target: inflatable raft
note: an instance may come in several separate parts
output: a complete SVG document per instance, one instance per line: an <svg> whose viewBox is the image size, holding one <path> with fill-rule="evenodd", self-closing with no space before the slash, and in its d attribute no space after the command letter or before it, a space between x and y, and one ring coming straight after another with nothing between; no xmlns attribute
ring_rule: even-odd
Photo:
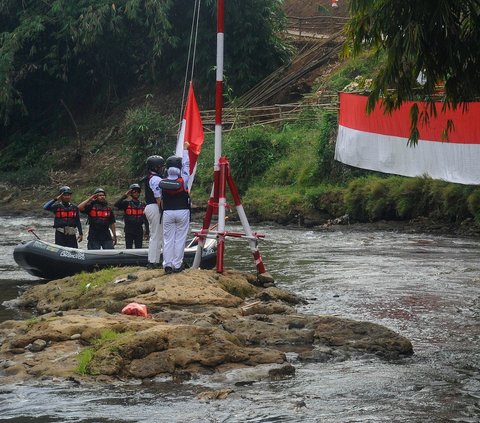
<svg viewBox="0 0 480 423"><path fill-rule="evenodd" d="M29 273L35 276L46 279L58 279L84 271L88 272L110 267L137 266L145 266L148 262L148 249L124 249L102 250L87 250L64 247L40 240L32 240L15 247L13 255L17 264ZM204 269L210 269L216 266L216 239L211 239L206 242L202 252L202 257L200 267ZM184 262L187 267L192 265L197 248L196 240L192 240L186 244Z"/></svg>

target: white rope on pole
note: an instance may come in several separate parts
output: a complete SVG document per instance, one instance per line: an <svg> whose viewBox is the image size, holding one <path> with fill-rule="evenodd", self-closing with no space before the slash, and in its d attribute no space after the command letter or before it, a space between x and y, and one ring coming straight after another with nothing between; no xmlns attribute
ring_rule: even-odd
<svg viewBox="0 0 480 423"><path fill-rule="evenodd" d="M193 81L195 62L197 41L198 37L198 31L200 10L200 6L201 0L195 0L193 13L192 16L192 20L190 36L188 52L187 57L187 61L184 80L182 97L179 121L179 129L177 135L177 140L180 135L180 132L182 127L181 123L183 119L184 110L187 87L188 77L191 65L190 81ZM192 45L193 47L193 54L192 51Z"/></svg>
<svg viewBox="0 0 480 423"><path fill-rule="evenodd" d="M196 8L196 15L195 36L195 41L193 45L195 47L193 48L192 63L191 74L190 81L193 81L195 63L196 53L197 42L198 38L199 20L200 12L201 0L196 0L198 1L198 5Z"/></svg>

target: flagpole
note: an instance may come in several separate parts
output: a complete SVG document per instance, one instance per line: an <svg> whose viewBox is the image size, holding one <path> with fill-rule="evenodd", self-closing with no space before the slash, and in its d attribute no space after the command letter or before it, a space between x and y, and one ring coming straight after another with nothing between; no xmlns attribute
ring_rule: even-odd
<svg viewBox="0 0 480 423"><path fill-rule="evenodd" d="M219 172L219 162L222 152L222 119L223 97L223 78L224 56L224 0L218 0L217 5L217 40L216 63L216 85L215 108L215 145L214 170Z"/></svg>
<svg viewBox="0 0 480 423"><path fill-rule="evenodd" d="M216 265L217 273L223 273L224 259L225 236L233 234L225 231L226 209L226 191L227 185L233 197L238 214L245 232L244 236L248 239L257 269L259 280L261 276L263 282L273 282L273 278L265 270L261 256L257 246L257 239L263 236L252 232L242 205L238 191L231 174L228 158L222 156L222 119L223 97L223 75L224 53L224 0L217 0L217 40L216 73L215 136L214 181L210 198L208 204L201 231L196 233L198 244L194 262L192 268L198 268L200 264L202 248L209 231L210 223L213 214L218 206L218 218L216 235L217 239L217 260Z"/></svg>
<svg viewBox="0 0 480 423"><path fill-rule="evenodd" d="M202 229L198 235L199 239L197 249L192 268L199 268L201 263L202 249L205 241L205 237L208 233L211 219L216 207L216 198L218 202L218 219L217 226L219 235L217 237L217 272L219 267L223 273L223 260L225 233L225 214L226 198L219 198L220 172L220 160L222 153L222 119L223 97L223 79L224 57L224 0L217 0L217 35L216 58L216 80L215 103L215 123L214 146L214 180L210 198L208 202L206 214L204 218ZM220 267L218 265L218 258L221 257L220 262Z"/></svg>
<svg viewBox="0 0 480 423"><path fill-rule="evenodd" d="M218 206L218 233L217 256L217 271L223 272L224 241L226 204L225 189L225 179L220 174L220 160L222 153L222 119L223 97L223 79L224 57L224 0L217 0L217 41L216 64L216 79L215 116L215 144L214 181L219 181L222 189L217 185L214 189L219 189ZM218 262L220 257L220 264Z"/></svg>

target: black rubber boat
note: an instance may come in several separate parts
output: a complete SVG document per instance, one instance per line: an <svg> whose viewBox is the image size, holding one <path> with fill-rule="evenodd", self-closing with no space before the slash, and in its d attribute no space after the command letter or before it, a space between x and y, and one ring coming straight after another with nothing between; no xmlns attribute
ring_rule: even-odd
<svg viewBox="0 0 480 423"><path fill-rule="evenodd" d="M32 240L15 247L13 254L15 262L30 274L45 279L56 279L61 278L85 271L89 272L109 267L138 266L146 266L148 259L148 249L134 249L90 250L77 249L60 246L40 240ZM202 257L200 267L204 269L210 269L216 266L216 240L210 239L206 243L202 253ZM192 266L197 247L195 240L191 240L186 244L184 262L186 266Z"/></svg>

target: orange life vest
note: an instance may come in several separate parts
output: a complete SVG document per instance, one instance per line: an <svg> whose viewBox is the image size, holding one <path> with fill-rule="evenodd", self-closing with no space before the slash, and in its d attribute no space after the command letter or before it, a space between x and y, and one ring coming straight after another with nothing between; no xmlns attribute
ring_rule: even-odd
<svg viewBox="0 0 480 423"><path fill-rule="evenodd" d="M99 208L97 204L95 204L88 213L89 221L90 225L93 225L98 224L103 225L108 224L109 220L112 213L110 207L101 207Z"/></svg>
<svg viewBox="0 0 480 423"><path fill-rule="evenodd" d="M144 212L144 205L139 201L137 205L131 200L128 205L124 211L124 222L134 224L142 224L144 220L143 218Z"/></svg>
<svg viewBox="0 0 480 423"><path fill-rule="evenodd" d="M66 205L62 203L56 207L55 211L54 222L54 228L60 228L68 226L73 227L77 226L77 221L78 209L75 205L71 204Z"/></svg>

